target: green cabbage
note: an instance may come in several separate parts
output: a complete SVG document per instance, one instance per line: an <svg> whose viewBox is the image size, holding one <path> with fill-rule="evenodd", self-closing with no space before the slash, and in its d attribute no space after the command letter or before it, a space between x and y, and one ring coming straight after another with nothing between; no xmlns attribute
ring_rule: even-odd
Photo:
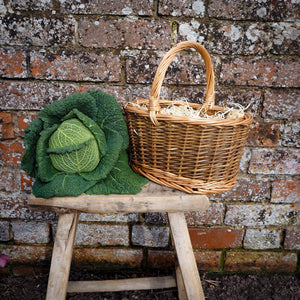
<svg viewBox="0 0 300 300"><path fill-rule="evenodd" d="M55 196L77 196L83 193L93 194L127 193L134 194L140 191L142 185L146 183L147 179L135 173L128 165L128 156L126 151L129 141L126 124L119 106L114 97L97 90L82 94L75 94L47 105L40 112L37 119L28 126L25 131L25 153L22 159L22 167L30 176L34 177L33 194L38 197L48 198Z"/></svg>

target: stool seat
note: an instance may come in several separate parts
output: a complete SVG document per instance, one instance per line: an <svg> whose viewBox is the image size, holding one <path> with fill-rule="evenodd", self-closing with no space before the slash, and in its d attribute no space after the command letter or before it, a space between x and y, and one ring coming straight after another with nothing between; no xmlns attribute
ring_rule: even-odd
<svg viewBox="0 0 300 300"><path fill-rule="evenodd" d="M53 248L46 300L64 300L67 292L112 292L130 290L168 288L177 286L179 299L204 300L204 295L197 266L192 247L185 218L184 211L193 211L206 210L209 206L209 198L205 195L189 194L150 182L143 187L141 192L135 195L112 194L108 195L83 195L76 197L66 197L40 198L30 195L28 202L29 207L34 210L51 210L59 213L59 219ZM137 278L117 280L91 281L68 281L75 236L80 212L91 213L126 213L167 212L173 241L178 261L176 268L176 280L171 276L147 278Z"/></svg>

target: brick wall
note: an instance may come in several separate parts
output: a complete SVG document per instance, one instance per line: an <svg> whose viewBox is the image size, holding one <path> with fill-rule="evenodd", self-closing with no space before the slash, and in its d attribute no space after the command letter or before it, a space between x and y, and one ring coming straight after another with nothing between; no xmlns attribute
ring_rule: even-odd
<svg viewBox="0 0 300 300"><path fill-rule="evenodd" d="M267 1L213 0L208 1L178 0L103 1L47 0L21 1L0 0L0 178L0 230L1 252L12 256L10 265L49 262L58 215L48 212L41 213L28 210L26 200L31 190L32 181L20 168L20 159L24 151L23 141L25 128L43 106L70 94L100 88L116 97L120 105L139 96L148 97L157 65L166 51L179 41L190 40L201 42L212 56L216 78L216 104L223 105L230 101L250 106L249 112L255 117L241 165L238 184L232 191L212 195L210 207L207 212L185 212L197 261L201 270L224 271L245 271L292 272L299 271L300 232L299 227L299 155L300 63L298 55L299 25L298 20L299 2L290 0ZM77 265L99 263L103 266L166 268L173 266L174 260L166 215L157 213L142 214L117 214L81 215L73 261ZM170 66L162 91L162 98L175 99L179 97L187 97L196 102L203 98L205 83L203 63L195 52L185 52Z"/></svg>

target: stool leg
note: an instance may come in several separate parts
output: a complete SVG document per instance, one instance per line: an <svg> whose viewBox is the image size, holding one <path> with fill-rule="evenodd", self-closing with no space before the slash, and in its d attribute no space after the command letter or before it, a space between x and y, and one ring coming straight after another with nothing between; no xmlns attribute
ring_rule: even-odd
<svg viewBox="0 0 300 300"><path fill-rule="evenodd" d="M56 235L53 250L50 271L48 282L46 300L63 300L66 296L66 292L68 281L71 262L73 246L78 220L79 213L73 213L69 214L60 214L59 217Z"/></svg>
<svg viewBox="0 0 300 300"><path fill-rule="evenodd" d="M182 279L185 288L187 299L192 300L203 300L205 299L197 266L194 255L184 214L182 211L177 213L168 213L169 221L170 226L175 247L180 270L181 271Z"/></svg>

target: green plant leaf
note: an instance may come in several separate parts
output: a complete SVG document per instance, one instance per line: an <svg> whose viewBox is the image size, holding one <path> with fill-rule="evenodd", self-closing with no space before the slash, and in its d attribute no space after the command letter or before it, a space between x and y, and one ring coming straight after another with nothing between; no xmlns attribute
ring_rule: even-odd
<svg viewBox="0 0 300 300"><path fill-rule="evenodd" d="M113 193L122 194L135 194L141 191L141 187L148 182L148 179L136 173L132 170L128 164L128 157L127 153L124 149L120 154L118 161L109 174L104 180L102 180L86 191L86 194L109 194Z"/></svg>
<svg viewBox="0 0 300 300"><path fill-rule="evenodd" d="M85 192L85 191L93 186L97 181L86 181L80 176L76 174L61 174L57 176L51 181L46 183L42 182L38 179L35 182L33 186L33 192L36 197L50 198L51 197L57 196L59 197L68 195L69 196L78 196Z"/></svg>
<svg viewBox="0 0 300 300"><path fill-rule="evenodd" d="M35 119L37 120L32 121L29 125L25 130L25 133L24 142L26 150L24 155L21 161L21 165L22 169L30 175L30 176L35 177L37 176L36 159L36 145L40 136L40 133L42 129L42 121L39 119Z"/></svg>
<svg viewBox="0 0 300 300"><path fill-rule="evenodd" d="M87 93L92 96L96 100L96 104L98 108L97 123L103 128L105 127L118 132L122 136L123 142L122 149L127 149L129 144L129 140L126 122L125 121L120 106L114 97L108 94L104 93L100 90L90 91Z"/></svg>

